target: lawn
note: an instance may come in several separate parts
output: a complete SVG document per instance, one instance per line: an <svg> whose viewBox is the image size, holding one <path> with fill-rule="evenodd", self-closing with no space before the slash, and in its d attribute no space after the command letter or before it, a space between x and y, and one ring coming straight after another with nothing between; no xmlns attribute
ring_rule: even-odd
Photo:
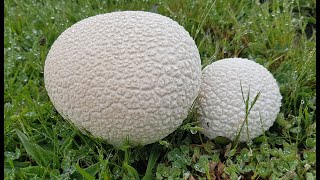
<svg viewBox="0 0 320 180"><path fill-rule="evenodd" d="M52 0L7 0L4 4L4 18L5 22L4 45L5 66L4 71L4 120L5 179L156 179L303 179L312 180L316 178L316 104L316 43L315 26L316 0L176 0L116 0L102 1L70 0L66 1ZM203 67L217 60L230 57L239 57L252 59L267 68L278 81L283 98L280 112L275 123L265 134L246 143L238 143L222 138L210 140L201 134L196 123L195 109L191 109L188 117L180 128L159 142L139 147L124 146L117 150L102 140L84 135L66 121L59 115L50 101L44 86L43 69L46 56L52 44L62 32L73 24L87 17L120 10L140 10L154 12L170 17L184 27L194 39L199 50Z"/></svg>

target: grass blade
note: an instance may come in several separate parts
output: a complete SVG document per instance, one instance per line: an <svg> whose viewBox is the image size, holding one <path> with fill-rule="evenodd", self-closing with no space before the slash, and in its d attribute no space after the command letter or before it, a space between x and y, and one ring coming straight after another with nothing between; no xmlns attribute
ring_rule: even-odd
<svg viewBox="0 0 320 180"><path fill-rule="evenodd" d="M46 169L47 168L45 168L42 166L28 166L30 167L21 168L20 170L23 174L31 176L35 177L33 176L43 177L47 174L45 173L48 173Z"/></svg>
<svg viewBox="0 0 320 180"><path fill-rule="evenodd" d="M95 180L95 177L91 175L80 167L78 163L78 161L75 166L77 170L85 179L90 180Z"/></svg>
<svg viewBox="0 0 320 180"><path fill-rule="evenodd" d="M152 148L151 153L149 158L147 167L145 175L142 179L142 180L146 180L153 179L152 175L153 175L152 171L156 163L156 162L160 155L159 149L155 143Z"/></svg>
<svg viewBox="0 0 320 180"><path fill-rule="evenodd" d="M44 149L40 146L39 145L34 143L23 133L19 130L17 128L16 132L18 136L26 150L26 151L37 163L38 164L47 167L50 165L50 162L54 162L53 161L55 157L54 153L53 153L50 151Z"/></svg>
<svg viewBox="0 0 320 180"><path fill-rule="evenodd" d="M139 178L140 180L139 175L135 169L131 166L125 162L123 164L124 169L129 173L127 174L137 180L139 180Z"/></svg>
<svg viewBox="0 0 320 180"><path fill-rule="evenodd" d="M249 113L260 96L261 95L261 91L259 91L257 95L255 97L252 103L251 104L250 108L249 109Z"/></svg>

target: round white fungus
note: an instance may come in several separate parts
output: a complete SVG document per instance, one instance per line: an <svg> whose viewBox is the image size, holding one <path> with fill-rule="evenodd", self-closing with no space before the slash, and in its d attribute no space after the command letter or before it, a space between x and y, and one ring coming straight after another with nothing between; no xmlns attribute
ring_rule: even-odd
<svg viewBox="0 0 320 180"><path fill-rule="evenodd" d="M198 93L201 79L201 63L199 53L195 43L186 30L176 22L167 17L153 13L138 11L125 11L103 14L87 18L75 24L63 32L53 44L47 56L44 69L45 86L51 101L57 110L64 118L69 120L80 129L85 129L93 135L104 139L116 146L120 146L127 138L132 145L142 145L152 143L165 137L175 130L187 116L189 109L192 105Z"/></svg>
<svg viewBox="0 0 320 180"><path fill-rule="evenodd" d="M257 137L272 126L280 109L282 97L280 93L278 84L270 72L265 68L259 64L251 60L239 58L229 58L214 62L203 69L202 76L202 81L197 102L200 123L203 128L203 134L212 140L218 136L226 137L233 140L240 131L241 126L243 125L240 135L239 140L244 141ZM247 120L245 122L246 108L249 113ZM256 103L253 102L257 96ZM245 106L248 101L248 108ZM249 111L251 105L253 105L251 110ZM249 93L249 100L247 98Z"/></svg>

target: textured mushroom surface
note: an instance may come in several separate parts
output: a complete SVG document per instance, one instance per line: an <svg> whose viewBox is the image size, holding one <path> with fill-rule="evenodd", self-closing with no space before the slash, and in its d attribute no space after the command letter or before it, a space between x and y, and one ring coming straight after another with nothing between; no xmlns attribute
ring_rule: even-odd
<svg viewBox="0 0 320 180"><path fill-rule="evenodd" d="M57 110L64 118L69 120L81 129L85 129L93 135L104 139L116 146L120 146L127 137L132 145L140 145L152 143L165 137L175 130L187 116L189 109L192 105L199 91L201 78L201 63L199 53L195 43L186 30L176 22L167 17L158 14L139 11L124 11L104 14L87 18L75 24L63 32L53 44L47 56L44 69L45 86L51 101Z"/></svg>
<svg viewBox="0 0 320 180"><path fill-rule="evenodd" d="M248 118L248 127L245 123L240 134L239 141L248 141L248 133L250 140L260 135L272 126L280 109L282 97L280 93L278 84L270 72L265 68L259 64L251 60L239 58L229 58L227 59L219 60L209 65L203 69L202 76L202 81L196 105L198 108L199 120L203 129L202 133L211 139L221 136L234 140L239 131L241 126L244 122L246 111L245 102L248 96L249 89L250 89L249 98L249 108L260 91L260 95L250 111Z"/></svg>

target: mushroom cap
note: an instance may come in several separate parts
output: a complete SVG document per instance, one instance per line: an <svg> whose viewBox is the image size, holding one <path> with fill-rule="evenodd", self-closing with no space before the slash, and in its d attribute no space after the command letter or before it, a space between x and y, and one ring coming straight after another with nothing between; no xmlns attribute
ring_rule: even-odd
<svg viewBox="0 0 320 180"><path fill-rule="evenodd" d="M233 140L240 131L240 127L244 123L244 125L240 134L239 141L247 141L249 133L249 140L257 137L272 126L280 110L282 96L281 96L277 82L269 71L261 65L251 60L240 58L229 58L225 59L219 60L205 67L202 72L202 82L200 88L199 95L197 99L196 106L198 108L199 120L203 129L202 133L212 140L218 136L226 137ZM253 106L249 113L248 120L248 126L244 122L246 113L246 109L245 102L248 96L249 90L250 88L249 101L249 109L252 103ZM260 91L260 95L255 103L253 104L255 98Z"/></svg>
<svg viewBox="0 0 320 180"><path fill-rule="evenodd" d="M165 137L178 128L186 117L198 93L201 79L201 63L199 53L195 43L186 30L176 22L169 18L158 14L139 11L124 11L98 15L84 19L64 31L53 44L48 54L45 62L44 73L45 86L51 101L59 113L81 130L85 130L94 136L104 139L115 146L119 146L128 138L131 145L143 145L152 143Z"/></svg>

